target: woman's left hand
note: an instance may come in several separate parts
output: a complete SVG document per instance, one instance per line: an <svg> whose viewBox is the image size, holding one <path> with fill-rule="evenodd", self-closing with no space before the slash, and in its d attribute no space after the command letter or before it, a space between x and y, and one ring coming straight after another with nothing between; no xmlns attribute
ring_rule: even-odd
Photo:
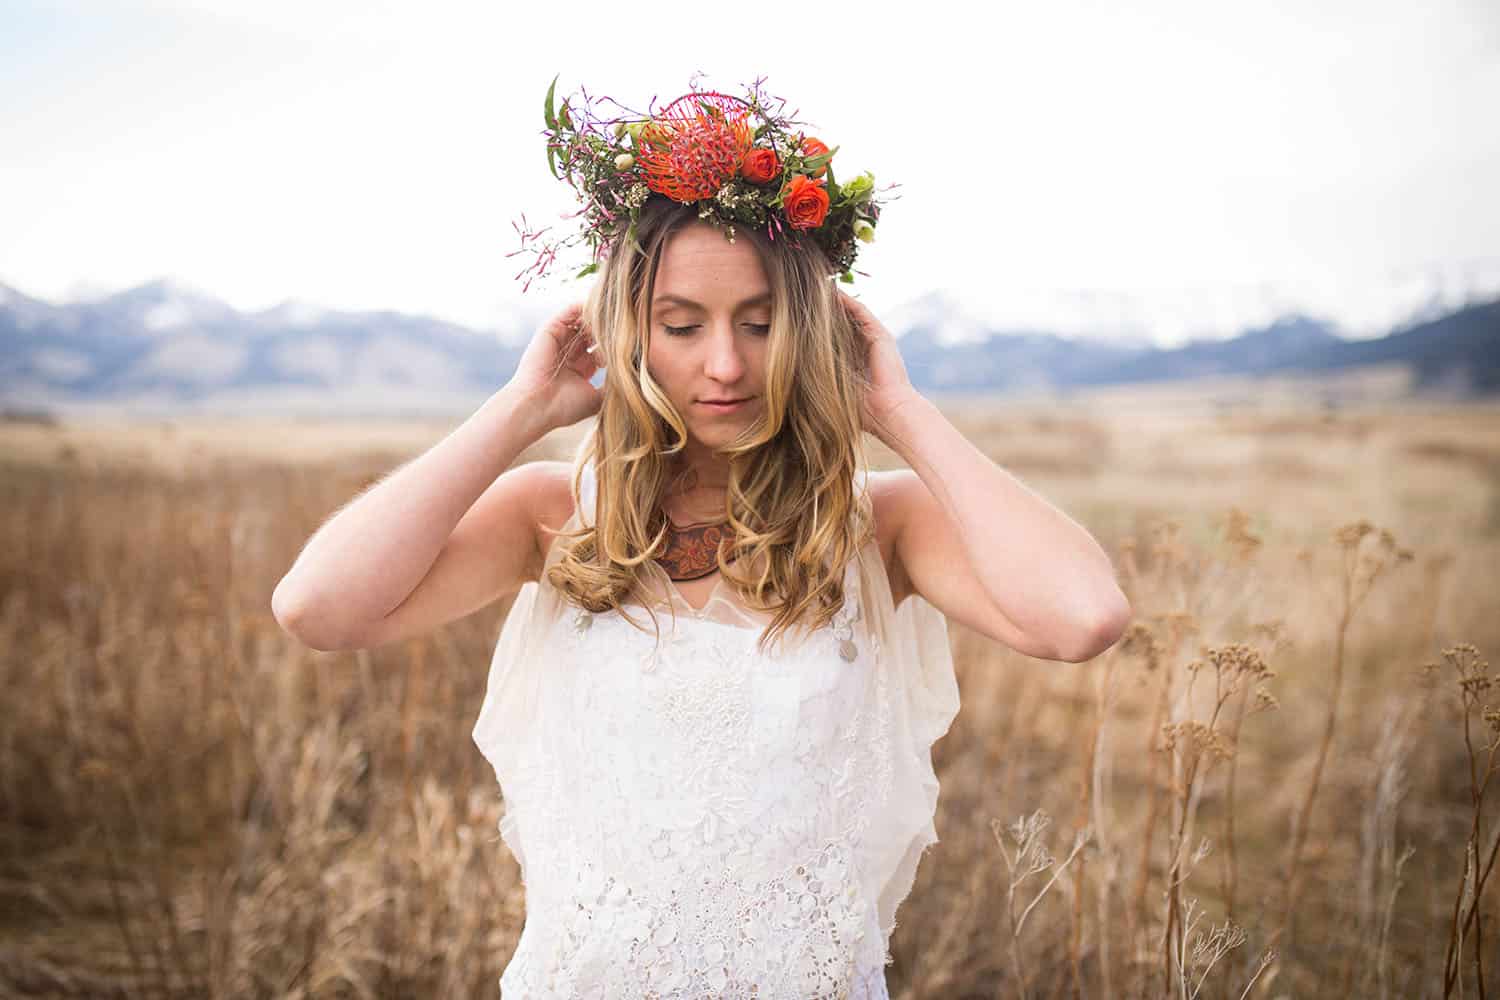
<svg viewBox="0 0 1500 1000"><path fill-rule="evenodd" d="M863 337L867 355L870 384L864 395L862 408L863 428L888 444L887 428L897 409L920 396L911 384L895 338L864 304L841 290L835 289L838 299Z"/></svg>

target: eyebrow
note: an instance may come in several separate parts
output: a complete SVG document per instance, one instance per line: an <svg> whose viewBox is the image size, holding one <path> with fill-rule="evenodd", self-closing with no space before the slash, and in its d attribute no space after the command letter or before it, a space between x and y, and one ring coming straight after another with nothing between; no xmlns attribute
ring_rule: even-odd
<svg viewBox="0 0 1500 1000"><path fill-rule="evenodd" d="M702 308L702 304L681 296L668 293L655 298L652 306L657 307L673 304ZM772 294L769 290L745 299L736 305L736 310L751 306L772 301Z"/></svg>

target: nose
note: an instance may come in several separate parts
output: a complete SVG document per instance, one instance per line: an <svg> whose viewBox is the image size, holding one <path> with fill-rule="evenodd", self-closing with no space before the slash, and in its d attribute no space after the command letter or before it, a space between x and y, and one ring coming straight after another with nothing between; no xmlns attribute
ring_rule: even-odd
<svg viewBox="0 0 1500 1000"><path fill-rule="evenodd" d="M714 324L712 336L707 339L707 356L705 360L705 374L716 382L732 385L743 377L745 370L745 363L741 353L742 348L731 326L727 324Z"/></svg>

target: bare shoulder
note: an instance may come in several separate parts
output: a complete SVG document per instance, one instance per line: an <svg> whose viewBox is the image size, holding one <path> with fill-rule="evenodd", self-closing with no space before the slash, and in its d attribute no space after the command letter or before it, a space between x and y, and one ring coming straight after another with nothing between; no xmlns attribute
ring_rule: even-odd
<svg viewBox="0 0 1500 1000"><path fill-rule="evenodd" d="M561 529L572 516L575 508L572 493L573 466L568 461L545 460L532 463L535 477L533 516L537 554L543 565L552 544L557 537L544 531L544 527L555 531Z"/></svg>
<svg viewBox="0 0 1500 1000"><path fill-rule="evenodd" d="M893 603L898 606L911 591L903 567L899 564L897 540L909 509L914 489L925 488L914 471L906 469L870 471L867 481L879 548L890 582Z"/></svg>

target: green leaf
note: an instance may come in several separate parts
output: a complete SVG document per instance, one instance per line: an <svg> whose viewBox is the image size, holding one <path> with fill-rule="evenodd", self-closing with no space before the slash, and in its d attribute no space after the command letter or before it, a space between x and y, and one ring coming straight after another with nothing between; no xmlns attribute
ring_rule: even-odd
<svg viewBox="0 0 1500 1000"><path fill-rule="evenodd" d="M852 284L855 280L852 272L846 269L840 276L839 280L844 283Z"/></svg>
<svg viewBox="0 0 1500 1000"><path fill-rule="evenodd" d="M549 142L547 148L547 153L549 170L554 179L562 179L557 172L555 159L556 151L555 147Z"/></svg>
<svg viewBox="0 0 1500 1000"><path fill-rule="evenodd" d="M803 162L805 170L810 173L816 171L818 167L826 165L840 147L834 147L826 153L807 158Z"/></svg>
<svg viewBox="0 0 1500 1000"><path fill-rule="evenodd" d="M554 111L554 97L555 85L560 74L553 79L546 94L545 107L545 121L549 129L556 130L558 126L557 120Z"/></svg>
<svg viewBox="0 0 1500 1000"><path fill-rule="evenodd" d="M561 109L558 121L565 127L571 129L573 126L568 104L566 100Z"/></svg>
<svg viewBox="0 0 1500 1000"><path fill-rule="evenodd" d="M587 265L578 272L574 280L577 280L595 272L599 269L599 263L596 261Z"/></svg>

